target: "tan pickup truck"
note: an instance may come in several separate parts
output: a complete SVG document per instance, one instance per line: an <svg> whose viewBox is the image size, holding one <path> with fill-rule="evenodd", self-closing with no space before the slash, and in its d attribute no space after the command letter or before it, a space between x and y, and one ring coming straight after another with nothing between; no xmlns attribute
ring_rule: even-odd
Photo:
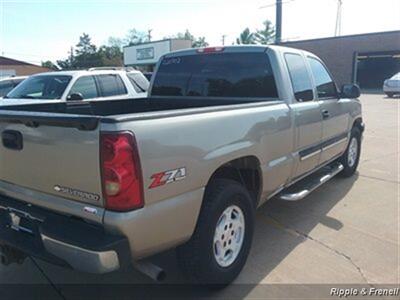
<svg viewBox="0 0 400 300"><path fill-rule="evenodd" d="M274 196L287 201L297 201L337 174L349 177L356 171L360 154L363 128L358 86L345 84L339 92L322 60L311 53L277 46L233 46L193 49L167 54L160 59L150 85L149 96L144 98L95 102L75 101L2 107L0 111L0 227L1 259L4 264L22 261L27 254L53 263L87 272L104 273L132 265L156 279L163 277L163 270L143 259L153 254L176 247L178 260L184 271L199 283L229 283L238 275L245 263L252 243L255 209Z"/></svg>

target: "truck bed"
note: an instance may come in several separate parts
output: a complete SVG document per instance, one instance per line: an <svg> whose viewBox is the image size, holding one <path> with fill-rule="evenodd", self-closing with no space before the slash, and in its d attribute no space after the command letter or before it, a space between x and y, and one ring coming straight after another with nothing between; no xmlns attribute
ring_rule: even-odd
<svg viewBox="0 0 400 300"><path fill-rule="evenodd" d="M34 127L41 125L55 125L63 127L76 127L83 130L93 130L97 125L100 120L108 121L112 121L112 116L123 118L132 117L132 114L138 114L152 112L163 112L175 110L210 107L267 101L264 99L250 99L233 98L173 97L149 97L147 98L140 98L119 100L99 101L87 101L58 103L30 104L7 106L0 107L0 122L22 123L29 126Z"/></svg>

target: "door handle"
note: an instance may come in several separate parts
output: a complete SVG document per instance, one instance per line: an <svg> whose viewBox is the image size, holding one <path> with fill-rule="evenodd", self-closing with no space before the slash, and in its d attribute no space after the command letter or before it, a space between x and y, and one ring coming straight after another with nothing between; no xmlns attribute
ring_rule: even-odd
<svg viewBox="0 0 400 300"><path fill-rule="evenodd" d="M2 132L2 142L4 147L9 149L16 150L22 150L23 148L23 137L21 133L22 132L11 130L6 130Z"/></svg>
<svg viewBox="0 0 400 300"><path fill-rule="evenodd" d="M326 119L330 117L330 114L328 110L322 110L322 115L323 119Z"/></svg>

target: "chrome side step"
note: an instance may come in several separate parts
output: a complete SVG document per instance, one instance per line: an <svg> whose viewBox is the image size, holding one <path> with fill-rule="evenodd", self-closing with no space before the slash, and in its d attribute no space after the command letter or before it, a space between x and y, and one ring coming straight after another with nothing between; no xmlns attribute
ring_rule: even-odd
<svg viewBox="0 0 400 300"><path fill-rule="evenodd" d="M288 201L297 201L302 199L308 195L314 190L323 184L328 181L344 169L343 165L339 163L336 163L329 166L325 167L313 174L303 179L291 186L281 192L278 196L280 199Z"/></svg>

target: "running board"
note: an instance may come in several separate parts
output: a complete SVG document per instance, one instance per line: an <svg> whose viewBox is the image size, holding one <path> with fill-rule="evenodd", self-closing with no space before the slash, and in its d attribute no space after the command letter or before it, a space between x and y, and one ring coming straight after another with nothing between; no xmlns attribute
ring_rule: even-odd
<svg viewBox="0 0 400 300"><path fill-rule="evenodd" d="M323 184L328 181L344 169L343 165L339 163L335 163L325 167L313 174L303 179L291 186L281 192L278 196L280 199L288 201L297 201L302 199L308 195L314 190Z"/></svg>

